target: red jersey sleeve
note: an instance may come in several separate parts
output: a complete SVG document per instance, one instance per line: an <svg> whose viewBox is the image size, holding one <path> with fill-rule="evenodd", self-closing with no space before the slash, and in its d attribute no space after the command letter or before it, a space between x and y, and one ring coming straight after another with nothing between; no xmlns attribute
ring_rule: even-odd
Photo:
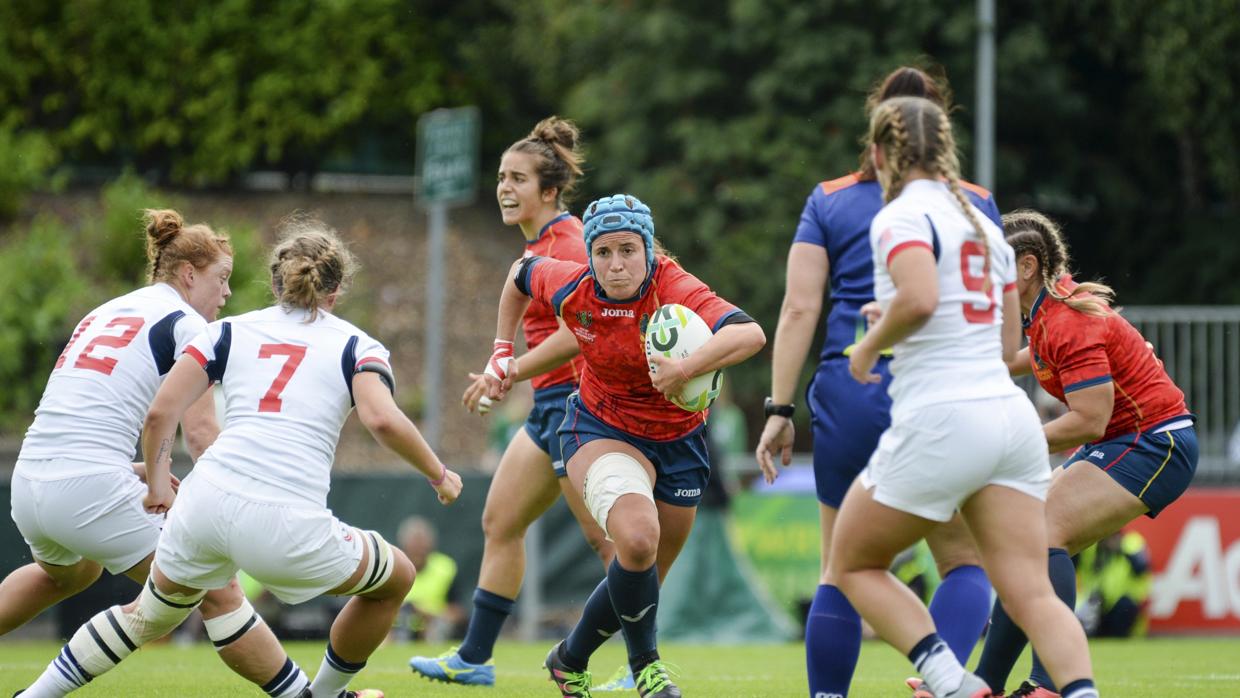
<svg viewBox="0 0 1240 698"><path fill-rule="evenodd" d="M1106 352L1107 318L1091 316L1076 312L1060 314L1065 321L1055 323L1045 329L1050 345L1044 355L1056 368L1057 374L1065 394L1084 388L1112 381L1112 369Z"/></svg>
<svg viewBox="0 0 1240 698"><path fill-rule="evenodd" d="M739 308L715 294L705 283L686 271L674 262L661 257L660 262L661 267L657 286L658 304L676 303L691 309L703 319L713 332L717 332L728 317L741 312Z"/></svg>
<svg viewBox="0 0 1240 698"><path fill-rule="evenodd" d="M559 260L543 257L532 257L525 267L520 271L517 281L518 288L534 299L549 303L559 316L560 306L565 297L580 284L584 282L589 269L587 265L575 262Z"/></svg>

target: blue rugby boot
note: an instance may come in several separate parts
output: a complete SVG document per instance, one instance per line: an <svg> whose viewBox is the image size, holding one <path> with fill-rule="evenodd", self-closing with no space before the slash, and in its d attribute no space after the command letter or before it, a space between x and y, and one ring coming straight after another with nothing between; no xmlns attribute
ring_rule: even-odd
<svg viewBox="0 0 1240 698"><path fill-rule="evenodd" d="M495 686L495 672L494 659L489 659L483 664L472 664L461 659L458 653L458 647L453 647L445 653L436 657L414 656L408 662L414 673L434 681L467 685Z"/></svg>
<svg viewBox="0 0 1240 698"><path fill-rule="evenodd" d="M591 691L598 692L612 692L629 691L637 689L634 677L629 666L626 664L618 668L614 674L606 681L599 685L592 687Z"/></svg>

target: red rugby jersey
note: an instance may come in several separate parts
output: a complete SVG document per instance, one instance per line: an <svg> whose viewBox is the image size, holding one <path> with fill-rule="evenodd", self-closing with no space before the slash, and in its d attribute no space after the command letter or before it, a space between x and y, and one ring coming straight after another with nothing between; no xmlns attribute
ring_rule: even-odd
<svg viewBox="0 0 1240 698"><path fill-rule="evenodd" d="M588 259L583 239L583 225L580 219L568 213L563 213L544 225L536 239L526 242L525 256L540 256L586 264ZM528 308L523 318L523 331L528 349L532 349L540 344L558 329L555 311L549 303L535 299ZM584 359L579 355L560 367L531 379L531 385L535 390L568 383L577 384L584 365Z"/></svg>
<svg viewBox="0 0 1240 698"><path fill-rule="evenodd" d="M1148 348L1142 335L1117 312L1100 318L1077 311L1043 291L1033 305L1024 330L1029 341L1030 359L1036 378L1046 391L1066 404L1065 394L1083 388L1108 382L1114 382L1115 396L1113 413L1101 440L1108 440L1124 434L1142 431L1167 420L1189 414L1183 395ZM1060 280L1059 291L1070 291L1078 285L1067 276Z"/></svg>
<svg viewBox="0 0 1240 698"><path fill-rule="evenodd" d="M668 441L685 436L704 424L708 412L688 413L664 398L652 385L645 353L643 328L661 304L678 303L693 310L716 332L728 316L741 311L670 259L659 256L655 270L634 301L617 303L602 298L587 265L541 258L529 268L523 282L533 299L550 303L576 336L585 361L579 392L583 405L595 416L608 425L639 438L656 441Z"/></svg>

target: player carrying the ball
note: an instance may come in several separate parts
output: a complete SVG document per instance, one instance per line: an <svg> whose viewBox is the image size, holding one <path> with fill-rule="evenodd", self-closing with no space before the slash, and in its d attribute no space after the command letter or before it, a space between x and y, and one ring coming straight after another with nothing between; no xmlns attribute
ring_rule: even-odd
<svg viewBox="0 0 1240 698"><path fill-rule="evenodd" d="M570 481L615 547L616 557L603 580L590 596L577 627L549 653L545 664L564 697L590 696L589 658L606 639L623 628L639 696L669 698L681 696L659 656L655 638L659 585L687 539L710 471L704 429L706 412L687 412L671 402L691 379L739 363L759 351L765 343L764 331L746 313L719 297L665 254L656 242L650 209L632 196L620 194L601 199L587 207L583 222L589 265L532 256L515 262L501 294L495 349L487 368L489 396L499 398L512 386L512 339L530 299L549 302L577 339L585 364L579 391L568 398L566 419L558 431ZM663 304L679 303L700 316L715 334L683 361L644 353L645 328Z"/></svg>

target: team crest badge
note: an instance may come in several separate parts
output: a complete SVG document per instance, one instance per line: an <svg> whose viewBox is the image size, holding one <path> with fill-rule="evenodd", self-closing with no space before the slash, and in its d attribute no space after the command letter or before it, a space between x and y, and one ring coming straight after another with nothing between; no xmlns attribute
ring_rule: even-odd
<svg viewBox="0 0 1240 698"><path fill-rule="evenodd" d="M588 328L592 325L593 319L592 311L588 310L584 310L576 313L576 317L579 324L584 328Z"/></svg>

